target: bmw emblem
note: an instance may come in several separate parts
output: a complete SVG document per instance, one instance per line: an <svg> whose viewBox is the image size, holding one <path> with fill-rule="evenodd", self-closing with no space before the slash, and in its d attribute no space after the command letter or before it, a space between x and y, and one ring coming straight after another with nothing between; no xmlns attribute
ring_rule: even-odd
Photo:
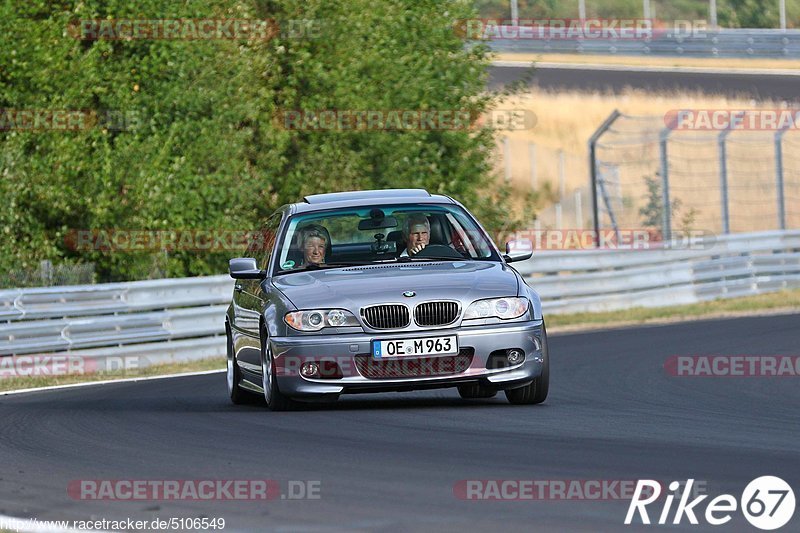
<svg viewBox="0 0 800 533"><path fill-rule="evenodd" d="M402 294L406 297L413 297L417 294L413 291L406 291Z"/></svg>

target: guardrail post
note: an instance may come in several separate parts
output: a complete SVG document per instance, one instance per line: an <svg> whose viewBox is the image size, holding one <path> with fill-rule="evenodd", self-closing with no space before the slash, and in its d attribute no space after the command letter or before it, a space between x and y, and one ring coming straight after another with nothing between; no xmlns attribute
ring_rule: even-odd
<svg viewBox="0 0 800 533"><path fill-rule="evenodd" d="M621 115L619 111L615 109L611 114L594 133L588 141L589 149L590 188L592 196L592 206L594 221L594 232L595 246L599 246L599 239L600 227L597 182L597 169L596 146L599 139Z"/></svg>
<svg viewBox="0 0 800 533"><path fill-rule="evenodd" d="M661 131L660 136L659 148L660 154L660 171L662 179L662 225L663 241L667 247L671 241L671 207L669 183L668 141L671 130L670 128L666 128Z"/></svg>
<svg viewBox="0 0 800 533"><path fill-rule="evenodd" d="M784 192L784 173L783 160L782 139L787 129L781 129L775 133L775 156L776 178L776 184L778 207L778 219L779 227L782 231L786 229L785 199Z"/></svg>
<svg viewBox="0 0 800 533"><path fill-rule="evenodd" d="M719 134L718 139L718 149L720 172L721 215L723 227L723 234L730 234L729 205L727 165L726 140L727 136L730 134L730 130L726 129Z"/></svg>

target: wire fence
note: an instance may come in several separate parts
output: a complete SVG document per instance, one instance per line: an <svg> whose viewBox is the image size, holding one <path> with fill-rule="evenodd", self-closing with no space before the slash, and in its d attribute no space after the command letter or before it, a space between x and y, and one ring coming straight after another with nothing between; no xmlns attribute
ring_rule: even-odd
<svg viewBox="0 0 800 533"><path fill-rule="evenodd" d="M534 224L537 229L561 229L566 227L580 229L592 227L591 195L588 178L588 159L584 156L549 147L520 138L505 137L500 139L501 167L500 171L505 176L505 180L522 189L528 188L541 193L541 207L537 212Z"/></svg>
<svg viewBox="0 0 800 533"><path fill-rule="evenodd" d="M800 228L800 131L796 129L752 131L748 130L684 131L665 126L665 116L634 116L619 113L597 139L594 152L595 186L597 198L596 213L593 204L590 157L541 146L521 139L505 138L500 140L501 167L507 181L543 192L543 203L536 216L536 229L592 228L596 217L598 229L654 228L665 235L677 232L702 231L719 234Z"/></svg>
<svg viewBox="0 0 800 533"><path fill-rule="evenodd" d="M46 260L41 262L36 269L17 270L0 273L0 288L44 287L55 286L82 285L95 283L95 263L69 264L55 264Z"/></svg>
<svg viewBox="0 0 800 533"><path fill-rule="evenodd" d="M763 131L728 129L701 131L682 131L666 126L664 116L637 117L622 114L599 136L595 150L596 183L598 198L597 218L601 228L629 227L633 225L657 227L667 234L675 230L703 230L719 234L800 228L800 135L797 130Z"/></svg>

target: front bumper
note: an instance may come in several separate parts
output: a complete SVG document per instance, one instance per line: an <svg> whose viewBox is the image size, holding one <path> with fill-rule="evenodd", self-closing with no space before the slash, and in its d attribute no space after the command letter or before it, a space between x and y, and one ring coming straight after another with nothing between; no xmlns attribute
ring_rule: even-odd
<svg viewBox="0 0 800 533"><path fill-rule="evenodd" d="M335 396L348 393L398 391L450 387L462 384L475 383L498 389L516 388L526 385L542 374L543 365L542 320L480 326L448 328L418 332L365 333L341 335L323 335L273 338L269 340L275 363L277 383L281 392L292 397L314 397ZM445 375L421 375L394 377L366 377L364 370L365 357L372 360L371 340L385 340L415 337L420 338L457 334L459 346L463 353L471 353L471 358L465 368L457 368ZM341 372L341 377L309 378L300 375L299 369L304 362L335 362ZM487 368L492 353L513 348L521 349L526 356L522 363L504 368ZM398 365L404 362L398 358Z"/></svg>

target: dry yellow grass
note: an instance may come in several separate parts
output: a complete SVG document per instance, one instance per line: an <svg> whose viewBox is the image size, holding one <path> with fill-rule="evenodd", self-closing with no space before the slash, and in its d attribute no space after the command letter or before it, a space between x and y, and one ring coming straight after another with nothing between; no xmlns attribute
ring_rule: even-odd
<svg viewBox="0 0 800 533"><path fill-rule="evenodd" d="M503 175L505 166L501 139L508 136L512 182L521 189L532 188L530 145L536 145L536 186L541 189L548 182L553 190L559 191L558 152L564 151L565 171L564 176L565 210L577 189L584 190L584 227L588 227L589 210L587 193L589 189L588 139L615 108L627 115L653 117L648 123L655 130L664 127L663 116L671 109L778 109L782 104L699 94L657 94L631 89L618 95L571 92L556 92L534 89L528 93L508 98L500 107L504 109L522 109L534 112L538 121L533 129L503 132L498 135L497 174ZM760 229L751 225L753 219L764 222L764 229L774 228L775 208L773 157L770 132L734 132L729 138L732 142L729 157L729 182L733 185L751 184L744 188L731 187L731 205L744 201L754 204L752 210L732 227L733 231ZM677 191L701 184L706 187L706 193L682 198L685 214L692 206L692 200L697 198L698 228L719 231L719 206L712 204L718 189L716 132L704 133L701 139L693 132L673 132L671 139L671 163L676 169L674 177ZM657 168L657 145L652 143L647 154L639 147L630 148L628 153L621 147L616 155L626 161L624 181L631 205L621 225L637 225L640 218L638 211L645 191L643 176L653 176ZM786 137L785 157L795 157L792 144L797 141L797 132L789 132ZM564 227L576 227L575 214L564 211ZM787 187L798 187L796 174L787 175ZM633 120L625 123L617 122L619 128L634 127L637 121ZM759 145L742 142L758 138ZM543 217L545 227L553 223ZM640 167L636 166L637 157L642 160ZM789 224L800 224L800 219Z"/></svg>
<svg viewBox="0 0 800 533"><path fill-rule="evenodd" d="M643 66L662 67L694 67L717 68L756 69L800 69L800 61L785 59L709 58L653 57L618 56L583 55L573 54L519 53L498 53L495 59L499 61L526 61L605 65Z"/></svg>

